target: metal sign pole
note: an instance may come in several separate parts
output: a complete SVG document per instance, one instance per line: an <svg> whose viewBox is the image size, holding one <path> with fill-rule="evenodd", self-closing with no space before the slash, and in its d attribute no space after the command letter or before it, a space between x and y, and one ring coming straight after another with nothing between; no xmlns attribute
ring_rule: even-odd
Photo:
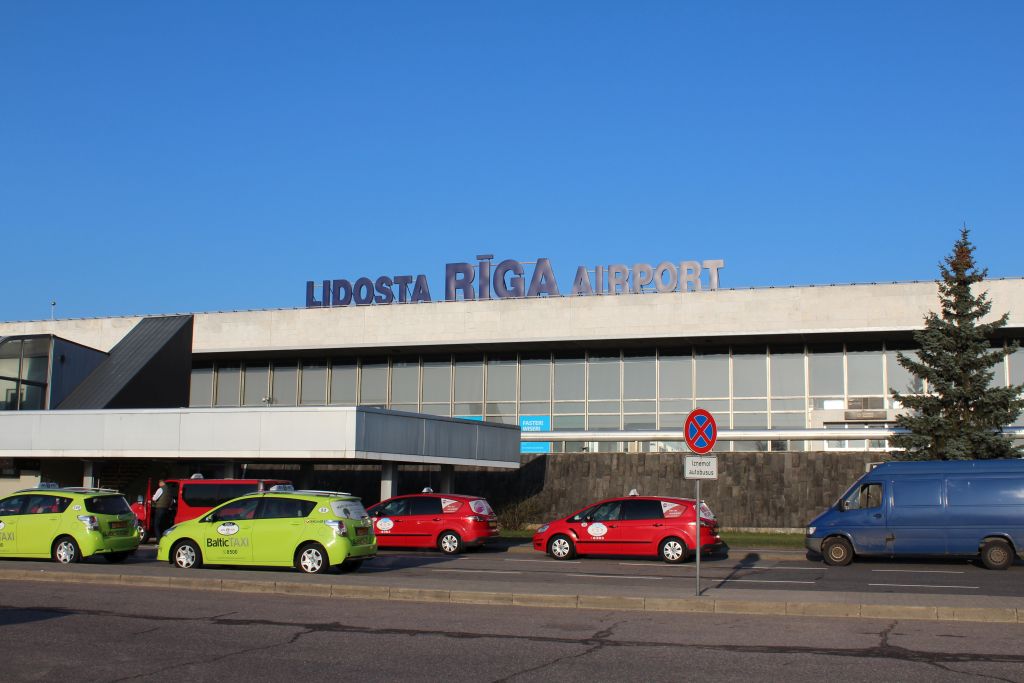
<svg viewBox="0 0 1024 683"><path fill-rule="evenodd" d="M700 582L701 529L700 506L700 479L696 479L696 492L695 513L696 521L695 525L696 533L695 549L696 555L696 596L700 597L701 593Z"/></svg>

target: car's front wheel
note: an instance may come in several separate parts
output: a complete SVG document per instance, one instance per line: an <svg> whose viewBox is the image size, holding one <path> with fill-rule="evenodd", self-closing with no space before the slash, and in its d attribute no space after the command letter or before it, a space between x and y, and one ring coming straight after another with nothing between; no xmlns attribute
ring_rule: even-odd
<svg viewBox="0 0 1024 683"><path fill-rule="evenodd" d="M560 534L553 537L548 544L548 553L557 560L567 560L572 559L575 555L575 548L573 542L565 535Z"/></svg>
<svg viewBox="0 0 1024 683"><path fill-rule="evenodd" d="M688 549L684 541L678 538L668 538L662 541L659 547L659 555L661 559L668 563L677 564L685 561L688 554Z"/></svg>
<svg viewBox="0 0 1024 683"><path fill-rule="evenodd" d="M183 540L173 546L170 553L170 561L177 567L183 569L188 569L197 568L202 566L202 558L199 549L194 542L187 540Z"/></svg>
<svg viewBox="0 0 1024 683"><path fill-rule="evenodd" d="M853 547L848 540L842 537L835 536L826 539L822 545L822 554L825 562L830 565L835 566L844 566L848 565L852 562L854 555Z"/></svg>
<svg viewBox="0 0 1024 683"><path fill-rule="evenodd" d="M63 564L70 564L78 562L82 559L80 549L75 539L69 536L62 536L55 541L52 547L51 556L55 562Z"/></svg>
<svg viewBox="0 0 1024 683"><path fill-rule="evenodd" d="M323 547L315 543L309 543L301 547L297 553L296 565L303 573L316 574L325 573L329 568L329 560L326 552Z"/></svg>

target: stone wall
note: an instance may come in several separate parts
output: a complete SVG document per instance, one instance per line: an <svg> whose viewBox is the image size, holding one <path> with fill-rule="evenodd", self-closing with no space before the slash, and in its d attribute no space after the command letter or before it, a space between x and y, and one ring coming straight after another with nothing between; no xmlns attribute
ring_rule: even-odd
<svg viewBox="0 0 1024 683"><path fill-rule="evenodd" d="M683 455L676 453L576 453L568 454L524 455L521 470L455 470L455 492L483 495L500 512L507 511L523 521L537 523L565 515L599 499L627 494L634 487L642 495L694 496L694 482L683 479ZM881 460L880 453L842 452L796 452L788 453L719 453L719 480L701 482L702 495L723 526L733 528L799 528L838 498L865 470L867 463ZM369 505L379 499L379 470L375 465L319 465L315 466L309 485L356 493ZM437 491L440 479L438 467L401 466L398 485L401 493L414 493L429 485ZM281 472L277 475L297 481L299 472ZM272 476L256 473L250 468L249 476Z"/></svg>

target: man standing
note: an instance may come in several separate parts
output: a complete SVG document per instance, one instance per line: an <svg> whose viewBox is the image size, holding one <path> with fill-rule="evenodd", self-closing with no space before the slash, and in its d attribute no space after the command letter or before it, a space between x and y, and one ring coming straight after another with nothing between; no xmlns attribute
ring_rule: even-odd
<svg viewBox="0 0 1024 683"><path fill-rule="evenodd" d="M172 496L170 488L163 479L160 478L157 489L151 498L152 504L153 522L152 529L158 544L163 532L168 527L168 515L172 502Z"/></svg>

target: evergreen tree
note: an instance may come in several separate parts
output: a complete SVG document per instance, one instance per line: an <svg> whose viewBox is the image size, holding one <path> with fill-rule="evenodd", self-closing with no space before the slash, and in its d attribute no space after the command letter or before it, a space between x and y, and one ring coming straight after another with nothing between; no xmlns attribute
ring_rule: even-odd
<svg viewBox="0 0 1024 683"><path fill-rule="evenodd" d="M1007 325L1008 313L991 322L981 323L993 306L986 293L974 294L972 286L983 281L988 269L978 270L974 260L974 247L969 238L969 230L964 226L951 254L940 265L939 296L942 315L932 312L926 316L924 329L915 333L914 338L920 348L915 359L898 353L898 362L916 377L927 380L929 393L918 395L893 394L909 412L897 417L897 426L910 430L909 434L894 436L891 444L906 451L892 454L898 459L979 459L1021 457L1022 452L1001 429L1013 423L1024 407L1021 395L1024 386L991 387L994 366L1018 347L1016 341L1007 348L993 349L990 344L995 332Z"/></svg>

